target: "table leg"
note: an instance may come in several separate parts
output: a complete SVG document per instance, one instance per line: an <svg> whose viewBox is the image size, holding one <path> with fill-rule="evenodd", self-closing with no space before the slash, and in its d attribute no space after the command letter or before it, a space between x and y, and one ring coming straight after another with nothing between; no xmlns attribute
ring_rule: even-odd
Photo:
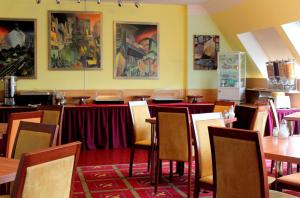
<svg viewBox="0 0 300 198"><path fill-rule="evenodd" d="M283 175L282 172L282 162L280 161L275 161L275 178L277 178Z"/></svg>
<svg viewBox="0 0 300 198"><path fill-rule="evenodd" d="M154 184L155 182L156 166L156 151L155 144L156 146L155 137L155 124L151 124L151 150L150 167L150 178L151 184Z"/></svg>
<svg viewBox="0 0 300 198"><path fill-rule="evenodd" d="M177 162L176 165L176 173L180 174L179 175L179 176L183 176L184 174L184 162Z"/></svg>
<svg viewBox="0 0 300 198"><path fill-rule="evenodd" d="M292 121L288 121L288 127L290 132L290 136L292 136L294 132L294 122Z"/></svg>

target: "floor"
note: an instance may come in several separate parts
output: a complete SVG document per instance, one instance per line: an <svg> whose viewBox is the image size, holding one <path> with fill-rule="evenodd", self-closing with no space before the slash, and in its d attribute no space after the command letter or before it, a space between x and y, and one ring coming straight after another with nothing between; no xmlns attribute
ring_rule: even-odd
<svg viewBox="0 0 300 198"><path fill-rule="evenodd" d="M80 157L79 159L78 166L91 166L100 165L121 164L128 164L130 160L130 153L131 149L127 148L129 149L123 149L103 150L95 150L81 151ZM134 163L142 163L147 162L147 151L141 150L136 150L134 159Z"/></svg>

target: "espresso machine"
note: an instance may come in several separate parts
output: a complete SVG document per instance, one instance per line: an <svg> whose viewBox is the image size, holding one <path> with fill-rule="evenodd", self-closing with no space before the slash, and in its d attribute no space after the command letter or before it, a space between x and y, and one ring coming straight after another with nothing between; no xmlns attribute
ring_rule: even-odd
<svg viewBox="0 0 300 198"><path fill-rule="evenodd" d="M4 79L4 105L10 106L15 105L15 99L14 99L16 91L16 76L5 76Z"/></svg>

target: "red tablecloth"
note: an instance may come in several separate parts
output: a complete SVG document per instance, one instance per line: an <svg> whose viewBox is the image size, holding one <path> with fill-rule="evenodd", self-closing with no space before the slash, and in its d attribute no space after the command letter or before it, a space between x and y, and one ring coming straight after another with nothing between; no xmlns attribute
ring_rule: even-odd
<svg viewBox="0 0 300 198"><path fill-rule="evenodd" d="M130 147L132 143L133 128L129 108L127 104L122 104L120 105L93 105L71 106L66 106L65 108L62 129L62 139L63 143L66 143L78 140L83 142L86 149L106 148L104 149L113 148L123 148ZM202 113L211 112L213 108L213 104L209 103L174 103L170 104L149 104L150 113L154 115L156 106L165 106L188 107L191 114L192 113Z"/></svg>

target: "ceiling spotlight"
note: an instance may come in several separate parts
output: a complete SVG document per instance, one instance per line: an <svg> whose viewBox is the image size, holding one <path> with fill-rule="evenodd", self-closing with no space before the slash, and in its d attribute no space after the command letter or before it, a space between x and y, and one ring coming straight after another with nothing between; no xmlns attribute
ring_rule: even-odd
<svg viewBox="0 0 300 198"><path fill-rule="evenodd" d="M36 0L36 3L39 4L41 3L41 0Z"/></svg>
<svg viewBox="0 0 300 198"><path fill-rule="evenodd" d="M121 7L122 5L122 0L118 0L118 6Z"/></svg>
<svg viewBox="0 0 300 198"><path fill-rule="evenodd" d="M141 4L140 5L140 0L136 0L134 4L136 8L139 8Z"/></svg>
<svg viewBox="0 0 300 198"><path fill-rule="evenodd" d="M82 0L77 0L77 3L80 3L81 1Z"/></svg>
<svg viewBox="0 0 300 198"><path fill-rule="evenodd" d="M56 3L59 4L61 3L61 0L56 0Z"/></svg>
<svg viewBox="0 0 300 198"><path fill-rule="evenodd" d="M101 0L97 0L97 4L100 4L101 2Z"/></svg>

